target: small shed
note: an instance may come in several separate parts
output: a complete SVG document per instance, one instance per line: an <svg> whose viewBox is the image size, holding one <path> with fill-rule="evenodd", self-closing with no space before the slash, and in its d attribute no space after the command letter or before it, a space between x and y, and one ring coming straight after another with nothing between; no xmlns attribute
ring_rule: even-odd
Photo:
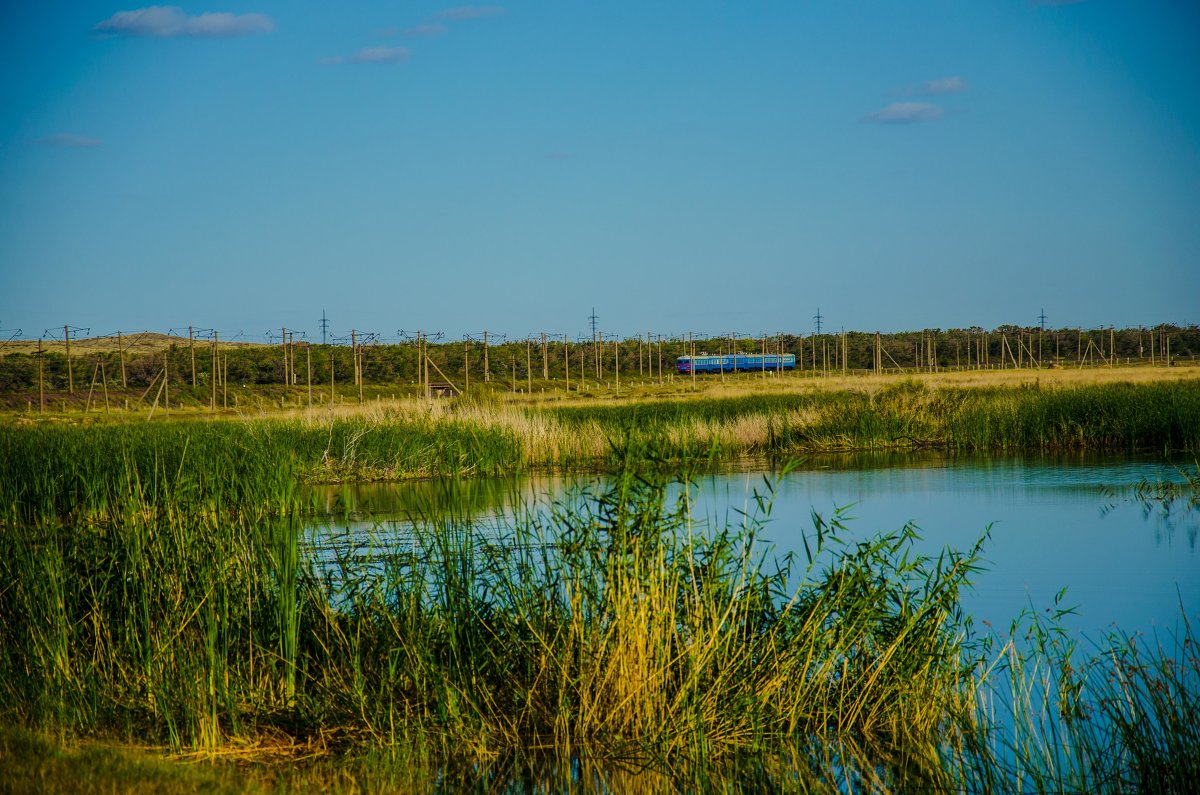
<svg viewBox="0 0 1200 795"><path fill-rule="evenodd" d="M453 384L447 381L430 381L427 387L427 397L447 398L459 396L460 392Z"/></svg>

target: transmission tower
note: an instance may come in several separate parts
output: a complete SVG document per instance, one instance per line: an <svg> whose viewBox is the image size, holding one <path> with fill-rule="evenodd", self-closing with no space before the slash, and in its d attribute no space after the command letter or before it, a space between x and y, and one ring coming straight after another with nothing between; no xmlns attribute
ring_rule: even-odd
<svg viewBox="0 0 1200 795"><path fill-rule="evenodd" d="M320 325L322 334L322 345L326 344L327 337L328 323L326 316L325 310L322 310L322 317L320 321Z"/></svg>
<svg viewBox="0 0 1200 795"><path fill-rule="evenodd" d="M819 337L822 332L822 321L824 320L824 316L820 312L820 310L818 306L817 314L813 316L816 326L816 333Z"/></svg>
<svg viewBox="0 0 1200 795"><path fill-rule="evenodd" d="M595 313L594 306L592 312L589 316L590 324L591 324L592 338L593 342L595 342L597 338L597 322L599 318Z"/></svg>

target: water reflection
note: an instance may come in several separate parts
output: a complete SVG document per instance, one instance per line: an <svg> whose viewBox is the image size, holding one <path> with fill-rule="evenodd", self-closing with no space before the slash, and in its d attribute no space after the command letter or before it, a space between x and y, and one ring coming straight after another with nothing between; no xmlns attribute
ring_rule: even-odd
<svg viewBox="0 0 1200 795"><path fill-rule="evenodd" d="M1144 481L1181 482L1184 463L1152 458L1054 455L1001 458L869 454L810 458L798 469L780 477L757 466L701 476L687 493L696 523L715 527L739 524L764 501L772 503L764 535L778 554L802 553L803 533L810 529L813 510L827 517L840 508L848 514L851 533L863 537L914 523L923 533L918 552L969 548L990 526L991 538L984 551L989 566L963 600L967 612L1003 631L1021 610L1047 608L1063 587L1076 611L1066 622L1069 628L1094 639L1114 624L1133 632L1175 626L1181 606L1190 611L1200 604L1196 543L1200 512L1151 506L1134 498L1134 485ZM456 480L314 488L313 497L324 513L312 523L311 534L316 549L359 549L364 558L384 547L399 553L412 545L413 524L434 517L499 529L527 511L543 510L554 501L581 499L580 490L603 488L603 478L594 476Z"/></svg>

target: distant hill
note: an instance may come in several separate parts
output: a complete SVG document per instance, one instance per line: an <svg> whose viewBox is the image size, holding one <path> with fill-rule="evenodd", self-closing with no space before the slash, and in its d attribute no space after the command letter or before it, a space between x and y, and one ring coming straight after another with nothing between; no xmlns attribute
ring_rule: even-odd
<svg viewBox="0 0 1200 795"><path fill-rule="evenodd" d="M164 350L173 345L183 347L189 344L189 338L153 332L140 332L121 335L120 346L128 353L150 353ZM118 339L116 335L99 337L72 339L71 350L73 355L78 354L95 353L118 350ZM0 340L0 356L17 353L35 353L38 349L38 340L12 340L6 342ZM60 339L46 339L41 342L43 352L65 352L65 342ZM261 343L240 342L228 342L221 340L219 344L221 348L237 348L258 347ZM195 343L197 347L206 346L210 344L208 339L197 339Z"/></svg>

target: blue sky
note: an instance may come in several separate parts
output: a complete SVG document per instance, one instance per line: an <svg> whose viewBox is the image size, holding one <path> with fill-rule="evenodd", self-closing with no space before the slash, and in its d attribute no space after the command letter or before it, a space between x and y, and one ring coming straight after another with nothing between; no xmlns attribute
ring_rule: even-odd
<svg viewBox="0 0 1200 795"><path fill-rule="evenodd" d="M114 1L4 3L0 30L0 327L33 336L67 322L101 332L198 326L253 338L281 325L315 332L323 309L337 333L356 327L395 337L397 330L581 334L593 306L604 330L620 334L809 331L818 306L828 327L866 330L1034 323L1041 307L1054 327L1200 322L1200 11L1194 2L980 0L594 3L502 1L502 5L234 0L153 7Z"/></svg>

